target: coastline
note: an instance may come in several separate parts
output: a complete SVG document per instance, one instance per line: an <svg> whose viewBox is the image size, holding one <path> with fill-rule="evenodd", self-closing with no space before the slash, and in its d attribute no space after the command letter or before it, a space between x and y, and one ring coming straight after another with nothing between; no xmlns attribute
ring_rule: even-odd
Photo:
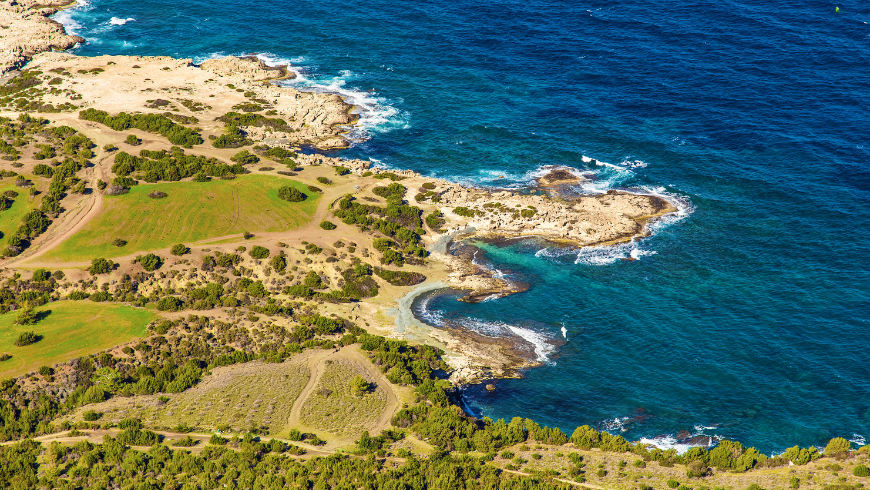
<svg viewBox="0 0 870 490"><path fill-rule="evenodd" d="M347 167L358 182L353 191L366 192L384 181L378 176L395 175L407 189L405 200L428 214L438 211L445 221L440 229L432 228L421 238L430 250L429 264L423 268L432 281L409 291L400 287L363 306L373 313L387 304L395 305L392 325L380 325L392 335L443 347L452 370L451 381L458 386L494 378L520 376L521 370L541 364L508 339L485 337L467 329L431 327L413 316L412 301L426 293L443 287L467 292L463 300L474 301L522 292L525 287L494 276L491 271L447 250L450 242L461 236L464 241L475 239L496 240L536 237L565 247L595 247L622 243L647 235L649 223L678 211L675 205L660 197L617 190L597 195L563 195L563 191L582 180L568 169L552 166L536 187L537 192L464 186L447 180L426 177L414 171L389 171L372 166L371 162L300 153L295 163L303 167L316 166ZM270 67L254 56L211 59L195 66L191 60L167 57L121 56L84 57L51 50L71 47L84 39L67 35L61 24L45 17L57 11L38 9L44 35L26 51L15 39L3 39L6 48L22 53L14 67L63 75L51 79L52 91L38 94L41 109L49 107L58 111L30 111L89 131L106 132L96 124L76 119L77 112L88 107L113 113L163 113L167 109L180 116L200 120L205 146L194 150L202 155L226 158L226 154L214 150L208 142L224 135L225 125L215 121L223 114L254 104L290 122L286 127L240 126L248 139L254 143L289 149L312 147L322 151L348 148L347 128L359 122L354 107L337 94L304 91L274 83L294 74L285 67ZM32 0L16 8L4 4L0 10L11 19L26 19L39 4ZM8 63L3 70L5 76L13 70ZM54 7L75 5L65 1Z"/></svg>

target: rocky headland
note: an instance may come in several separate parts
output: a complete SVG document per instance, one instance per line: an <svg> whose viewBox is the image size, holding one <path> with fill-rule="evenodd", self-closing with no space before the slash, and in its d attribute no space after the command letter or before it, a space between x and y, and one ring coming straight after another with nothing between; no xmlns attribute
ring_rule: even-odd
<svg viewBox="0 0 870 490"><path fill-rule="evenodd" d="M118 56L82 57L60 51L85 40L65 33L63 26L47 17L69 2L26 0L0 3L0 69L7 84L18 85L0 103L7 113L25 112L50 116L56 122L71 125L107 141L122 135L100 124L79 119L76 114L85 109L95 109L112 114L159 114L201 133L205 144L193 146L191 153L226 160L228 151L211 143L235 130L240 147L331 150L349 147L348 130L357 123L356 108L336 94L308 92L275 83L293 76L286 67L271 67L254 57L227 57L194 64L192 60L167 57ZM508 282L461 255L449 253L444 241L474 238L495 239L535 237L570 247L602 246L632 240L647 233L647 222L676 211L675 204L661 197L636 192L614 191L598 195L563 194L586 179L573 169L555 166L545 168L546 173L527 189L476 188L407 171L374 168L369 161L337 158L316 153L298 152L287 165L306 167L329 166L346 168L354 180L353 194L362 194L395 179L407 189L403 199L435 219L422 239L430 250L427 276L467 292L467 301L522 292L527 285ZM447 346L457 385L496 377L517 376L518 370L538 363L521 342L487 337L458 328L437 329L429 334L432 341ZM154 139L152 147L169 146ZM396 290L397 297L407 292Z"/></svg>

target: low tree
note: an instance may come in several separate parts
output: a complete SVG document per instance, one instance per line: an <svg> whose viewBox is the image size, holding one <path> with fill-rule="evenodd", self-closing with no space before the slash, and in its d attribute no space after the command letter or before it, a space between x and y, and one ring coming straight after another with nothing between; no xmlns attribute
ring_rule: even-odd
<svg viewBox="0 0 870 490"><path fill-rule="evenodd" d="M171 254L178 256L182 256L190 252L189 248L183 244L175 244L171 249Z"/></svg>
<svg viewBox="0 0 870 490"><path fill-rule="evenodd" d="M104 258L96 258L92 260L92 263L88 270L91 275L95 275L104 274L111 272L114 268L116 264L112 261Z"/></svg>
<svg viewBox="0 0 870 490"><path fill-rule="evenodd" d="M37 323L38 317L33 306L28 303L25 307L19 310L13 323L17 325L32 325Z"/></svg>
<svg viewBox="0 0 870 490"><path fill-rule="evenodd" d="M830 440L824 450L824 455L827 457L841 458L847 456L851 450L851 443L843 437L838 437Z"/></svg>
<svg viewBox="0 0 870 490"><path fill-rule="evenodd" d="M32 331L28 331L20 334L13 344L16 346L21 347L33 344L41 340L42 336L39 335Z"/></svg>
<svg viewBox="0 0 870 490"><path fill-rule="evenodd" d="M352 393L356 396L363 396L371 391L371 384L367 381L360 375L356 375L351 381L350 384Z"/></svg>
<svg viewBox="0 0 870 490"><path fill-rule="evenodd" d="M162 264L162 259L158 256L152 253L150 253L144 256L137 257L137 261L141 264L146 271L153 271L159 268Z"/></svg>
<svg viewBox="0 0 870 490"><path fill-rule="evenodd" d="M300 202L305 200L307 196L296 188L288 186L284 186L278 189L278 198L291 202Z"/></svg>
<svg viewBox="0 0 870 490"><path fill-rule="evenodd" d="M253 246L249 253L252 258L259 259L264 259L270 257L270 252L267 248L260 246Z"/></svg>

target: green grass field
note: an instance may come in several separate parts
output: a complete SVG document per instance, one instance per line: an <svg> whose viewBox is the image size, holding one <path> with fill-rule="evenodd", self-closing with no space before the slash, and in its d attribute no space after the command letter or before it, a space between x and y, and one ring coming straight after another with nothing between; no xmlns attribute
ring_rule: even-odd
<svg viewBox="0 0 870 490"><path fill-rule="evenodd" d="M217 180L202 183L186 182L136 186L127 194L119 196L106 196L102 211L81 230L45 256L45 261L86 261L98 257L114 257L128 255L141 250L153 250L179 243L191 244L205 239L246 232L270 232L297 228L309 222L316 210L320 195L307 191L305 184L279 177L260 175L246 175L233 180ZM298 203L287 202L276 197L278 189L286 185L292 185L310 196L305 201ZM150 199L147 194L153 191L163 191L169 196L162 199ZM123 248L111 244L117 237L129 242Z"/></svg>
<svg viewBox="0 0 870 490"><path fill-rule="evenodd" d="M38 207L41 201L39 195L31 200L27 189L18 188L14 183L14 179L5 179L0 185L0 194L9 190L12 190L18 193L18 197L14 198L12 206L8 209L0 212L0 231L3 235L3 237L7 237L16 232L24 215L34 208ZM33 177L25 176L32 180L37 181Z"/></svg>
<svg viewBox="0 0 870 490"><path fill-rule="evenodd" d="M11 353L12 359L0 362L0 378L14 377L37 369L43 365L50 365L106 349L144 335L147 324L157 317L149 310L107 303L85 301L63 301L51 303L38 308L37 312L52 311L49 315L34 325L22 326L13 324L17 313L11 312L0 316L0 352ZM33 331L44 337L37 343L21 347L15 346L14 342L23 331Z"/></svg>

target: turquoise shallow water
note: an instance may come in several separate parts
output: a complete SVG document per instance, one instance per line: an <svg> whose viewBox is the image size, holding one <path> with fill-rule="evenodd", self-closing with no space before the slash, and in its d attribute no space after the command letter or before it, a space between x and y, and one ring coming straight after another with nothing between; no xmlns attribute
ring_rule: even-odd
<svg viewBox="0 0 870 490"><path fill-rule="evenodd" d="M526 416L568 431L584 423L664 445L676 444L680 431L735 438L769 452L843 436L860 443L870 432L870 367L867 362L869 285L867 265L870 185L868 126L870 8L857 1L842 3L840 16L829 6L777 0L760 5L744 1L680 3L632 0L620 3L539 1L393 3L191 1L179 2L94 0L57 17L89 42L77 49L80 54L160 54L202 59L223 54L260 53L268 62L292 61L301 70L298 85L340 92L364 107L362 142L342 155L376 159L380 164L481 185L525 185L542 165L562 164L594 173L598 178L585 193L624 187L643 188L680 201L682 218L658 226L651 237L615 250L561 250L531 241L505 246L482 245L494 267L534 283L528 292L471 306L441 295L418 307L433 322L448 318L494 335L519 332L534 340L558 340L566 329L568 342L545 353L547 366L528 371L526 379L501 382L495 395L469 389L467 399L473 411L494 417ZM612 165L591 165L584 155ZM633 254L639 261L618 260Z"/></svg>

